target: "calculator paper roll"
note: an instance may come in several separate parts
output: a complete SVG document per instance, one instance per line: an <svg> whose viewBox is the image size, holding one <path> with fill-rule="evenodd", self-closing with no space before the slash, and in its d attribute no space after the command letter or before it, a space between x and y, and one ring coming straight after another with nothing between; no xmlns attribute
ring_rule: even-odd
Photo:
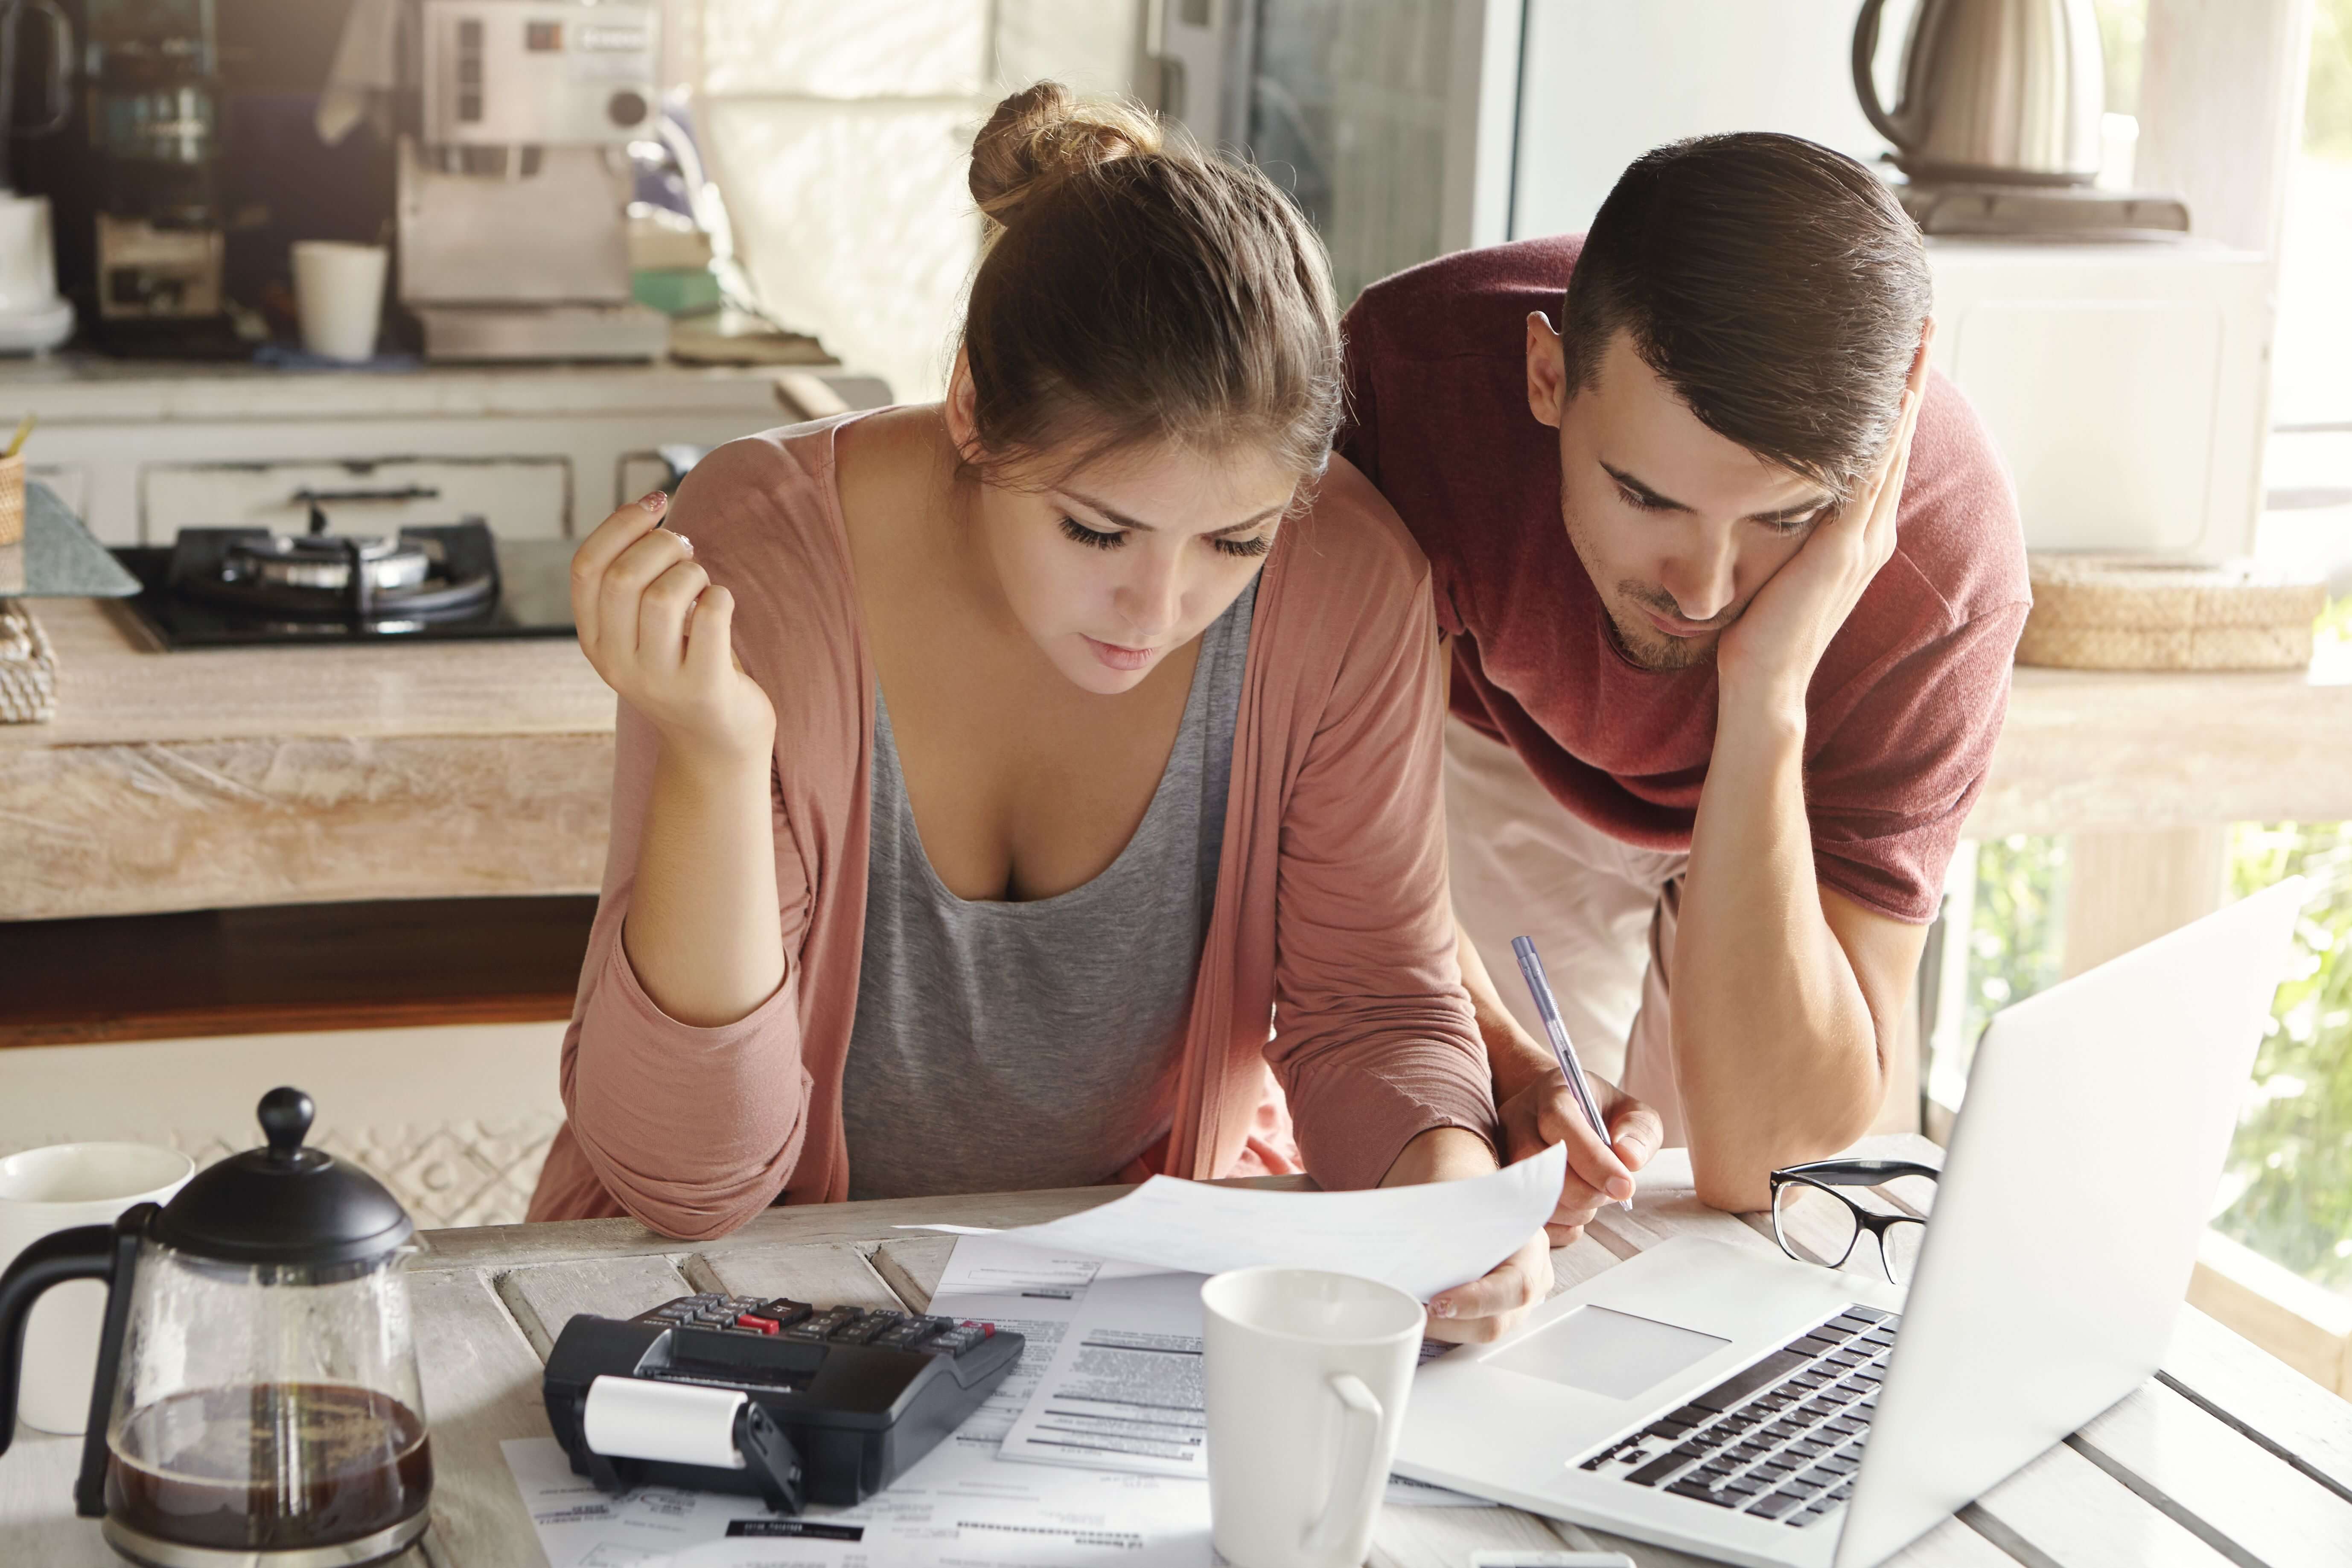
<svg viewBox="0 0 2352 1568"><path fill-rule="evenodd" d="M609 1457L740 1469L746 1466L733 1436L737 1414L746 1399L742 1392L606 1375L592 1382L583 1414L583 1436L590 1450Z"/></svg>

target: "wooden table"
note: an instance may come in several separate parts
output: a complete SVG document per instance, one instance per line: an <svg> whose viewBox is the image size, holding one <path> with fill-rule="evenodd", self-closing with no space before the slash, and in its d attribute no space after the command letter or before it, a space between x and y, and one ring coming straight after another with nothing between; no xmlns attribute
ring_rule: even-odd
<svg viewBox="0 0 2352 1568"><path fill-rule="evenodd" d="M921 1310L945 1266L953 1238L898 1232L895 1225L949 1221L997 1226L1033 1223L1105 1201L1115 1190L1095 1189L772 1210L723 1242L685 1248L625 1220L432 1232L411 1271L418 1346L437 1464L434 1527L400 1568L527 1568L544 1560L499 1446L504 1438L548 1435L539 1383L551 1332L578 1310L624 1315L697 1289ZM2138 1568L2149 1564L2288 1568L2352 1562L2352 1408L2193 1310L2187 1308L2160 1375L1896 1557L1906 1568ZM1371 1562L1391 1568L1463 1568L1480 1547L1622 1549L1645 1568L1690 1563L1695 1559L1509 1510L1390 1507L1383 1513ZM94 1522L73 1518L68 1492L79 1442L22 1431L0 1466L0 1563L60 1568L112 1564ZM1685 1163L1666 1155L1644 1180L1633 1214L1606 1211L1583 1240L1553 1255L1563 1289L1673 1235L1698 1234L1769 1250L1774 1245L1759 1224L1704 1208L1691 1194ZM1924 1140L1881 1139L1868 1152L1937 1159Z"/></svg>

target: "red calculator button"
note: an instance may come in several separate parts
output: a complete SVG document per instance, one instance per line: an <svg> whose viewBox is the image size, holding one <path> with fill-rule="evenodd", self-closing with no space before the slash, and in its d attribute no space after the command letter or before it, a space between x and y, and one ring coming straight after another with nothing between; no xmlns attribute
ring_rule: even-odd
<svg viewBox="0 0 2352 1568"><path fill-rule="evenodd" d="M781 1324L775 1321L747 1313L739 1315L735 1321L737 1327L754 1330L766 1334L774 1334L780 1331Z"/></svg>

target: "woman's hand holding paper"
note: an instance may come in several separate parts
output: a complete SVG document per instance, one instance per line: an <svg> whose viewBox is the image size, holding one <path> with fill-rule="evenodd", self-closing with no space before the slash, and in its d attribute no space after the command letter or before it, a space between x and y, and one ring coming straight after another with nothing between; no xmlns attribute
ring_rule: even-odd
<svg viewBox="0 0 2352 1568"><path fill-rule="evenodd" d="M1428 1337L1453 1342L1490 1342L1516 1328L1528 1310L1549 1296L1553 1279L1547 1237L1538 1231L1514 1253L1479 1279L1443 1290L1428 1301ZM1385 1187L1484 1175L1497 1169L1494 1153L1481 1137L1462 1128L1447 1126L1426 1131L1408 1143L1381 1183Z"/></svg>

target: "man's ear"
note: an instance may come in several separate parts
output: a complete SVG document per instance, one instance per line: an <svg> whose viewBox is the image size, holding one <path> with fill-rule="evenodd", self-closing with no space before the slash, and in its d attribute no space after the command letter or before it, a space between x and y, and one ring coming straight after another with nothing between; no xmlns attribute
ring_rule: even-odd
<svg viewBox="0 0 2352 1568"><path fill-rule="evenodd" d="M1528 393L1530 411L1540 423L1557 428L1561 423L1567 395L1564 342L1542 311L1532 311L1527 319L1526 353Z"/></svg>

